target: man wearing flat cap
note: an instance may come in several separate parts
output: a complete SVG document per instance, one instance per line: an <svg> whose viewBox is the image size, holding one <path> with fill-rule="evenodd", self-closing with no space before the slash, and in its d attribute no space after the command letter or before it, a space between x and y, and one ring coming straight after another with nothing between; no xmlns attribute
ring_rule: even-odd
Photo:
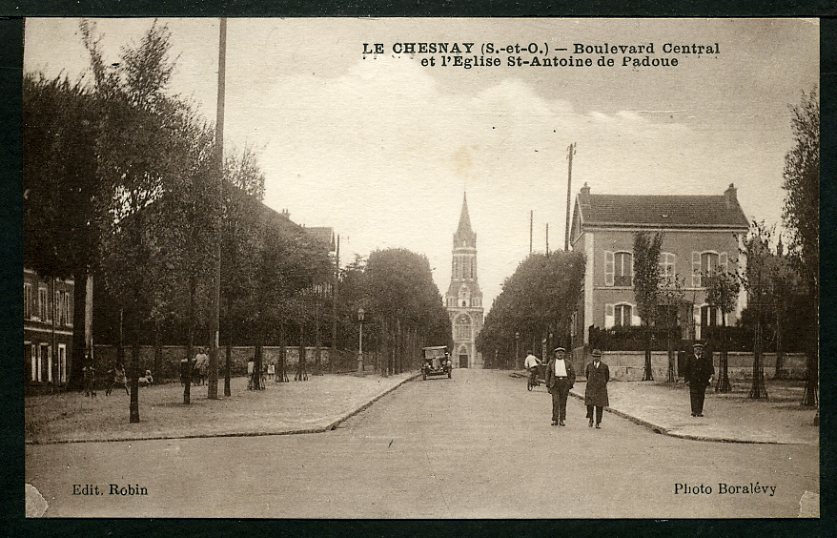
<svg viewBox="0 0 837 538"><path fill-rule="evenodd" d="M595 410L595 425L598 430L602 420L603 408L609 405L607 388L607 384L609 380L609 367L601 361L602 354L600 350L594 349L592 352L593 361L587 364L585 372L586 377L585 398L585 403L587 410L588 426L592 427L594 423L594 408Z"/></svg>
<svg viewBox="0 0 837 538"><path fill-rule="evenodd" d="M556 425L565 426L566 412L566 406L569 390L573 387L576 376L572 365L570 361L566 360L566 350L562 347L556 347L553 351L553 357L548 363L546 369L546 382L547 388L552 396L552 426Z"/></svg>
<svg viewBox="0 0 837 538"><path fill-rule="evenodd" d="M688 359L685 365L684 374L685 379L690 388L691 414L694 417L703 417L703 410L706 387L710 384L714 375L714 367L710 359L705 356L703 343L697 342L693 346L693 353Z"/></svg>

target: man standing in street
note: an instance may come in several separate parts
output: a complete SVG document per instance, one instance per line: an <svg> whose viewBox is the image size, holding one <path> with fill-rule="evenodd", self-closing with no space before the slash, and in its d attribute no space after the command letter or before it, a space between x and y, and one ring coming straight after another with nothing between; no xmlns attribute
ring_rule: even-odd
<svg viewBox="0 0 837 538"><path fill-rule="evenodd" d="M562 347L558 347L554 349L554 357L549 362L546 369L546 382L547 388L552 395L553 408L552 411L552 426L558 425L565 426L566 412L566 406L569 390L573 387L576 376L571 362L566 360L566 350Z"/></svg>
<svg viewBox="0 0 837 538"><path fill-rule="evenodd" d="M594 421L593 415L595 407L595 425L598 430L602 420L603 408L609 405L607 388L607 384L609 380L609 367L601 361L602 352L596 348L592 352L593 361L587 365L585 375L586 375L585 402L587 410L588 426L592 428Z"/></svg>
<svg viewBox="0 0 837 538"><path fill-rule="evenodd" d="M693 355L689 357L685 365L684 377L689 387L691 406L691 416L696 417L703 417L703 410L706 387L711 384L714 373L714 367L711 361L704 356L704 348L703 344L696 342L693 346Z"/></svg>

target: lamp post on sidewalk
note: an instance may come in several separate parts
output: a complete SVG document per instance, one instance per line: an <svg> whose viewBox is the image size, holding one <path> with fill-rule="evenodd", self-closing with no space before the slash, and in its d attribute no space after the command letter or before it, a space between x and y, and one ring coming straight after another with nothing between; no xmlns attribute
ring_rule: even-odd
<svg viewBox="0 0 837 538"><path fill-rule="evenodd" d="M359 373L363 373L363 325L365 314L364 310L362 307L358 309L357 313L359 324L359 340L358 351L357 368Z"/></svg>
<svg viewBox="0 0 837 538"><path fill-rule="evenodd" d="M514 364L513 368L517 368L517 364L519 359L519 345L520 333L516 331L515 334L515 351Z"/></svg>

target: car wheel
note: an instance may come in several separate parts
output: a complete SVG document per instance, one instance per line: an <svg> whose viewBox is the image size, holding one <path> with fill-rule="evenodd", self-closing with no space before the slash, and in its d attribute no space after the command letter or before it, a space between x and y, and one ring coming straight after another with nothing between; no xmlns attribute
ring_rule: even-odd
<svg viewBox="0 0 837 538"><path fill-rule="evenodd" d="M449 370L448 374L448 378L451 379L451 373Z"/></svg>
<svg viewBox="0 0 837 538"><path fill-rule="evenodd" d="M426 373L421 374L423 375L423 380L426 380L427 378L427 377Z"/></svg>

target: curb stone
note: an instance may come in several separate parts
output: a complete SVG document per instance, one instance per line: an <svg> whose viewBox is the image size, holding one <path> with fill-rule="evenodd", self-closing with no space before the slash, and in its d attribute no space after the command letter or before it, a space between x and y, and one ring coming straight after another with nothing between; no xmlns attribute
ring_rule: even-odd
<svg viewBox="0 0 837 538"><path fill-rule="evenodd" d="M150 435L139 437L108 439L68 439L44 441L30 440L25 441L25 445L31 445L35 446L61 444L93 443L128 442L156 440L192 439L231 437L254 437L322 433L333 430L343 422L366 409L378 400L406 383L415 379L421 374L416 373L410 376L364 403L324 426L318 426L310 428L292 429L273 431L245 432L228 432L173 435Z"/></svg>
<svg viewBox="0 0 837 538"><path fill-rule="evenodd" d="M416 373L406 378L397 384L376 396L366 403L349 412L318 431L318 432L322 432L336 429L340 424L355 415L361 412L369 407L378 400L398 388L402 385L417 378L420 374Z"/></svg>
<svg viewBox="0 0 837 538"><path fill-rule="evenodd" d="M656 433L678 438L708 442L736 443L747 444L793 445L806 445L806 443L789 443L772 440L752 440L727 437L716 437L682 433L671 430L662 426L640 418L610 407L605 407L605 411L621 417L650 429ZM583 401L585 397L571 389L570 395Z"/></svg>

